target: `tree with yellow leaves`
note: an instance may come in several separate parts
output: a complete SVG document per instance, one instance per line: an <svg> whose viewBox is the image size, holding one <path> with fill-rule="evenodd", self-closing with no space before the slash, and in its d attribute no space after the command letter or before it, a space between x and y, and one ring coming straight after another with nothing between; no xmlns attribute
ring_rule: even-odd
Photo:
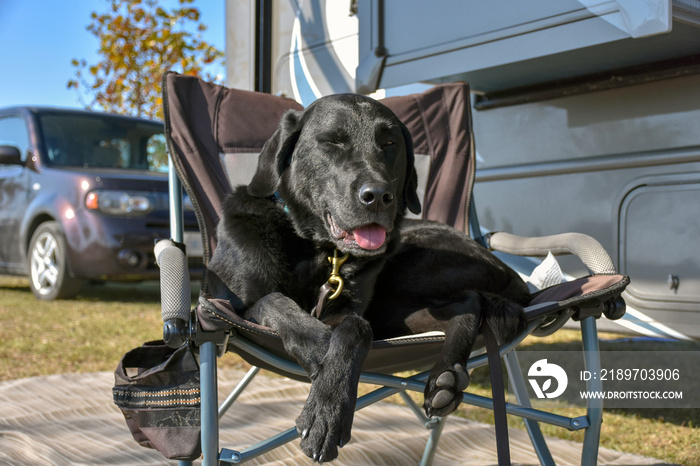
<svg viewBox="0 0 700 466"><path fill-rule="evenodd" d="M100 39L99 55L101 60L95 64L89 64L83 59L73 59L72 63L76 68L76 79L68 80L67 87L75 89L80 95L80 88L93 97L89 103L81 98L86 108L151 118L162 118L161 80L164 73L171 70L190 75L197 75L211 81L219 81L206 70L213 65L222 65L223 53L202 39L201 34L207 26L200 22L200 11L192 6L193 0L178 0L178 6L169 11L160 6L158 0L107 0L110 12L102 14L93 12L87 30Z"/></svg>

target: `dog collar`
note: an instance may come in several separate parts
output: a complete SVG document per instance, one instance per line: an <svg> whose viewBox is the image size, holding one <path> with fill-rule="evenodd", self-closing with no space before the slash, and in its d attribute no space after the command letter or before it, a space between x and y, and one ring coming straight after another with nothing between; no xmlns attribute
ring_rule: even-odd
<svg viewBox="0 0 700 466"><path fill-rule="evenodd" d="M319 290L319 296L317 304L312 315L319 319L328 300L333 300L337 298L343 290L344 284L343 278L340 274L340 267L349 259L349 253L346 253L343 257L338 257L339 250L336 248L334 251L333 256L328 256L328 260L332 265L332 269L331 274L327 282L322 285ZM336 286L335 290L333 287L334 283Z"/></svg>

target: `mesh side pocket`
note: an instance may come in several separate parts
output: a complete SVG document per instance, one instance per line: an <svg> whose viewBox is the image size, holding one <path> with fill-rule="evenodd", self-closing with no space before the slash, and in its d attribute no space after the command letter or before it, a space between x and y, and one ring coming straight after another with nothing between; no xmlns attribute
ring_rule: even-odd
<svg viewBox="0 0 700 466"><path fill-rule="evenodd" d="M123 414L134 439L142 446L156 449L168 459L193 460L201 456L200 423L200 386L199 367L189 346L185 345L177 349L171 349L161 341L147 343L126 353L115 371L115 384L113 390L113 399Z"/></svg>

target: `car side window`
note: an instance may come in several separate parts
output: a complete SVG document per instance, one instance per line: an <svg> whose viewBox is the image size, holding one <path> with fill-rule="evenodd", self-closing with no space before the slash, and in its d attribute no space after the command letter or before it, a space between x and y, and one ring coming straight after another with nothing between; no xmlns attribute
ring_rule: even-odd
<svg viewBox="0 0 700 466"><path fill-rule="evenodd" d="M29 150L29 133L25 121L19 117L0 117L0 145L12 145L18 147L23 161L26 161Z"/></svg>

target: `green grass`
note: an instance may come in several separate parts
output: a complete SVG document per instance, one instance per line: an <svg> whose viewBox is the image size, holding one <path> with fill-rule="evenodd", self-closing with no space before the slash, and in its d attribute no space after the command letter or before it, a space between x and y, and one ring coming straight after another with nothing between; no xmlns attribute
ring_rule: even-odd
<svg viewBox="0 0 700 466"><path fill-rule="evenodd" d="M159 319L158 289L156 284L90 285L77 299L45 302L36 300L30 292L27 280L19 278L0 277L0 380L68 372L85 372L114 370L122 354L145 341L157 339L161 330Z"/></svg>
<svg viewBox="0 0 700 466"><path fill-rule="evenodd" d="M124 353L146 341L160 339L162 326L160 319L159 288L156 282L133 284L90 284L75 299L49 302L37 301L30 292L27 280L23 278L0 276L0 380L6 380L59 373L78 372L113 371ZM632 410L605 410L600 446L621 451L654 457L671 463L691 465L700 464L700 429L697 409ZM549 337L541 338L527 337L522 350L566 351L581 348L578 332L563 330ZM679 342L671 344L643 342L603 342L600 349L631 350L700 350L700 344ZM487 367L474 370L469 391L485 396L490 396ZM456 414L479 421L493 423L493 417L489 410L461 406ZM543 425L544 434L580 442L584 433ZM547 407L562 415L577 416L584 414L580 407L550 402ZM220 368L246 366L236 355L228 355L219 361ZM522 420L509 415L509 421L513 427L524 428ZM614 339L615 335L603 334L602 339ZM422 396L416 393L416 400L422 404ZM198 288L193 284L193 300Z"/></svg>
<svg viewBox="0 0 700 466"><path fill-rule="evenodd" d="M0 381L35 376L72 372L113 371L124 353L145 342L162 338L162 324L160 316L160 291L158 282L92 284L88 284L76 298L68 300L47 301L36 300L31 293L27 279L0 275ZM222 367L243 365L239 358L221 358ZM193 303L199 290L199 283L192 283Z"/></svg>

